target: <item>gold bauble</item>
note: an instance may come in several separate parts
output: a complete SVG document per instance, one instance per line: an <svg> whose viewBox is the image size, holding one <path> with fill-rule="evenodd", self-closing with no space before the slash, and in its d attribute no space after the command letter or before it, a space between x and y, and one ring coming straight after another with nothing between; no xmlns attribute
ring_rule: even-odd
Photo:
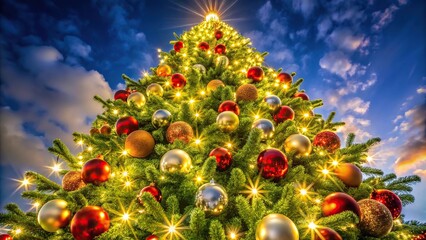
<svg viewBox="0 0 426 240"><path fill-rule="evenodd" d="M257 226L256 231L256 240L299 240L299 235L298 230L295 224L289 218L284 215L280 214L269 214L262 219Z"/></svg>
<svg viewBox="0 0 426 240"><path fill-rule="evenodd" d="M182 121L171 123L167 130L166 134L167 142L172 143L176 140L180 140L186 143L188 143L193 139L194 135L192 127L187 123Z"/></svg>
<svg viewBox="0 0 426 240"><path fill-rule="evenodd" d="M190 157L185 151L178 149L173 149L164 154L161 159L160 164L160 170L164 172L175 172L188 173L190 170L192 166L192 162Z"/></svg>
<svg viewBox="0 0 426 240"><path fill-rule="evenodd" d="M220 80L214 79L216 80L211 80L207 85L207 92L210 93L218 89L220 86L225 87L225 84Z"/></svg>
<svg viewBox="0 0 426 240"><path fill-rule="evenodd" d="M257 88L252 84L244 84L239 87L236 92L236 100L239 101L243 100L244 101L252 101L257 100L258 96Z"/></svg>
<svg viewBox="0 0 426 240"><path fill-rule="evenodd" d="M297 155L306 155L306 156L310 154L312 150L312 146L311 142L309 138L301 134L294 134L290 136L285 140L284 144L284 148L286 153L290 153L291 151L295 151Z"/></svg>
<svg viewBox="0 0 426 240"><path fill-rule="evenodd" d="M225 56L220 56L216 58L216 66L219 68L224 68L228 67L229 63L229 59Z"/></svg>
<svg viewBox="0 0 426 240"><path fill-rule="evenodd" d="M164 93L162 86L160 84L156 83L153 83L149 85L146 89L146 93L149 98L151 96L154 95L161 97L163 96L163 91Z"/></svg>
<svg viewBox="0 0 426 240"><path fill-rule="evenodd" d="M43 229L48 232L55 232L61 228L67 226L71 219L71 212L68 208L67 202L61 199L55 199L45 203L38 213L38 222Z"/></svg>
<svg viewBox="0 0 426 240"><path fill-rule="evenodd" d="M231 132L237 129L239 125L239 119L237 115L234 112L230 111L224 111L218 115L216 119L216 123L218 124L219 129L223 131L224 132Z"/></svg>
<svg viewBox="0 0 426 240"><path fill-rule="evenodd" d="M128 153L130 156L138 158L142 158L146 157L151 154L153 150L155 145L155 141L151 134L149 132L142 130L137 130L135 131L134 131L128 135L125 141L125 149Z"/></svg>
<svg viewBox="0 0 426 240"><path fill-rule="evenodd" d="M138 92L134 92L130 94L127 99L129 106L132 101L137 107L141 107L145 105L146 101L145 97L142 93Z"/></svg>
<svg viewBox="0 0 426 240"><path fill-rule="evenodd" d="M172 119L172 116L170 112L164 109L159 109L153 113L151 120L152 125L156 128L164 127L169 125Z"/></svg>
<svg viewBox="0 0 426 240"><path fill-rule="evenodd" d="M362 182L362 173L361 171L358 167L353 164L349 163L340 163L335 170L335 174L346 186L351 187L359 187Z"/></svg>
<svg viewBox="0 0 426 240"><path fill-rule="evenodd" d="M361 218L358 226L362 233L373 237L380 238L388 234L392 230L393 224L393 220L392 215L388 208L383 204L375 200L371 199L363 199L358 202L361 212Z"/></svg>
<svg viewBox="0 0 426 240"><path fill-rule="evenodd" d="M82 179L81 176L81 172L79 171L70 171L64 175L62 181L62 186L64 190L69 191L74 191L86 186L86 185Z"/></svg>
<svg viewBox="0 0 426 240"><path fill-rule="evenodd" d="M266 119L259 119L252 123L252 128L257 128L261 130L262 132L261 136L261 140L263 140L264 141L273 137L275 129L273 124L270 120Z"/></svg>
<svg viewBox="0 0 426 240"><path fill-rule="evenodd" d="M157 68L156 73L158 76L165 77L170 76L172 74L172 70L170 66L166 64L162 65L161 65Z"/></svg>

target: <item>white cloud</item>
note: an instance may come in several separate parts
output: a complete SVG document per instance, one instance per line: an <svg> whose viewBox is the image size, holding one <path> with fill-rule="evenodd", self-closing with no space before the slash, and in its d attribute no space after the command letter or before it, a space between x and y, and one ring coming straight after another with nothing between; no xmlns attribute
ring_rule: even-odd
<svg viewBox="0 0 426 240"><path fill-rule="evenodd" d="M352 30L348 28L337 28L331 33L327 39L328 44L339 49L350 51L353 51L360 47L364 40L364 36L360 35L354 35Z"/></svg>
<svg viewBox="0 0 426 240"><path fill-rule="evenodd" d="M393 123L397 123L398 122L402 119L403 119L403 116L401 115L397 115L397 116L393 121Z"/></svg>
<svg viewBox="0 0 426 240"><path fill-rule="evenodd" d="M304 17L307 18L310 16L316 7L316 1L314 0L293 0L293 7L296 11L301 12Z"/></svg>
<svg viewBox="0 0 426 240"><path fill-rule="evenodd" d="M322 68L327 70L330 72L338 75L344 79L346 79L349 70L351 69L352 65L351 61L341 52L339 51L333 51L335 52L330 52L326 54L320 59L319 64Z"/></svg>
<svg viewBox="0 0 426 240"><path fill-rule="evenodd" d="M376 32L381 30L393 20L393 16L394 14L398 9L398 7L394 5L389 6L391 7L386 8L383 12L379 11L374 12L372 13L373 19L374 24L372 26L372 30L376 31Z"/></svg>
<svg viewBox="0 0 426 240"><path fill-rule="evenodd" d="M79 38L74 36L66 36L64 39L65 44L68 46L70 53L74 56L80 57L86 59L90 59L91 46L84 42Z"/></svg>
<svg viewBox="0 0 426 240"><path fill-rule="evenodd" d="M350 93L355 93L359 91L359 90L364 91L371 87L372 86L377 82L377 75L374 73L372 73L368 79L364 81L358 80L347 80L345 83L346 85L338 90L338 94L342 96L346 95ZM354 74L348 74L352 76ZM357 65L352 65L355 66Z"/></svg>
<svg viewBox="0 0 426 240"><path fill-rule="evenodd" d="M350 133L354 133L356 136L357 141L361 141L362 142L367 140L373 136L369 132L364 129L370 125L370 121L366 119L358 118L352 115L348 115L341 120L346 123L345 124L345 125L339 128L337 131L343 133L345 137L346 136Z"/></svg>
<svg viewBox="0 0 426 240"><path fill-rule="evenodd" d="M370 104L370 102L369 101L365 101L358 97L356 97L351 99L350 99L346 102L340 103L339 106L340 106L339 109L343 112L353 112L358 114L363 115L368 111Z"/></svg>
<svg viewBox="0 0 426 240"><path fill-rule="evenodd" d="M271 16L272 6L270 1L267 1L258 11L257 15L261 22L264 24L268 23L269 20Z"/></svg>
<svg viewBox="0 0 426 240"><path fill-rule="evenodd" d="M317 26L318 36L317 34L317 39L321 39L325 37L329 30L331 29L332 25L332 21L327 17L326 17L319 22Z"/></svg>
<svg viewBox="0 0 426 240"><path fill-rule="evenodd" d="M419 94L421 94L426 93L426 87L420 87L415 91Z"/></svg>

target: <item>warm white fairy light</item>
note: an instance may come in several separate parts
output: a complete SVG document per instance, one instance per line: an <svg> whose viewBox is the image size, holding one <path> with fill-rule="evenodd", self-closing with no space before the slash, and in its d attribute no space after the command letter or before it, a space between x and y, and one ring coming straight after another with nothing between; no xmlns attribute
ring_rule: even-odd
<svg viewBox="0 0 426 240"><path fill-rule="evenodd" d="M368 155L366 159L368 162L372 162L373 161L373 157L369 156Z"/></svg>
<svg viewBox="0 0 426 240"><path fill-rule="evenodd" d="M205 16L205 20L208 21L219 21L219 17L217 13L215 12L210 12Z"/></svg>
<svg viewBox="0 0 426 240"><path fill-rule="evenodd" d="M307 195L308 191L305 189L300 189L300 194L304 196L305 195Z"/></svg>
<svg viewBox="0 0 426 240"><path fill-rule="evenodd" d="M82 160L83 158L82 154L81 156L80 154L78 157L79 160Z"/></svg>
<svg viewBox="0 0 426 240"><path fill-rule="evenodd" d="M22 229L20 228L18 228L14 231L15 235L18 235L22 233Z"/></svg>
<svg viewBox="0 0 426 240"><path fill-rule="evenodd" d="M93 151L93 147L91 146L90 146L86 149L90 152Z"/></svg>
<svg viewBox="0 0 426 240"><path fill-rule="evenodd" d="M116 109L114 109L113 112L114 115L117 115L119 111Z"/></svg>
<svg viewBox="0 0 426 240"><path fill-rule="evenodd" d="M125 151L122 151L122 155L124 156L128 155L128 151L127 150L123 150Z"/></svg>
<svg viewBox="0 0 426 240"><path fill-rule="evenodd" d="M235 232L231 232L229 235L230 239L237 239L237 234Z"/></svg>
<svg viewBox="0 0 426 240"><path fill-rule="evenodd" d="M300 129L302 130L301 131L304 133L308 131L309 130L305 127L304 127Z"/></svg>
<svg viewBox="0 0 426 240"><path fill-rule="evenodd" d="M127 171L123 171L122 174L123 177L127 177L128 176L128 172Z"/></svg>
<svg viewBox="0 0 426 240"><path fill-rule="evenodd" d="M321 199L318 198L314 200L316 204L317 202L317 204L321 203Z"/></svg>
<svg viewBox="0 0 426 240"><path fill-rule="evenodd" d="M229 148L232 148L233 144L232 146L232 143L228 143L225 145Z"/></svg>
<svg viewBox="0 0 426 240"><path fill-rule="evenodd" d="M163 51L159 48L158 47L157 52L161 53L159 52L161 52Z"/></svg>
<svg viewBox="0 0 426 240"><path fill-rule="evenodd" d="M334 166L338 166L339 162L337 160L333 160L332 165Z"/></svg>
<svg viewBox="0 0 426 240"><path fill-rule="evenodd" d="M128 213L124 213L122 216L122 220L124 221L128 221L130 219L130 215Z"/></svg>
<svg viewBox="0 0 426 240"><path fill-rule="evenodd" d="M200 93L201 95L205 95L207 93L205 91L201 91Z"/></svg>
<svg viewBox="0 0 426 240"><path fill-rule="evenodd" d="M201 139L196 139L195 141L195 145L196 143L197 145L201 144Z"/></svg>
<svg viewBox="0 0 426 240"><path fill-rule="evenodd" d="M125 187L130 187L131 186L131 182L130 181L126 181L125 183Z"/></svg>
<svg viewBox="0 0 426 240"><path fill-rule="evenodd" d="M309 228L313 230L317 228L317 226L314 222L310 222L308 225Z"/></svg>
<svg viewBox="0 0 426 240"><path fill-rule="evenodd" d="M327 175L331 172L327 169L325 168L320 171L325 175Z"/></svg>
<svg viewBox="0 0 426 240"><path fill-rule="evenodd" d="M81 167L82 166L84 162L83 161L79 161L78 163Z"/></svg>
<svg viewBox="0 0 426 240"><path fill-rule="evenodd" d="M84 141L83 143L83 140L80 140L76 143L79 145L83 145Z"/></svg>
<svg viewBox="0 0 426 240"><path fill-rule="evenodd" d="M179 92L176 92L175 96L177 97L181 97L182 93L181 95L181 92L177 91Z"/></svg>

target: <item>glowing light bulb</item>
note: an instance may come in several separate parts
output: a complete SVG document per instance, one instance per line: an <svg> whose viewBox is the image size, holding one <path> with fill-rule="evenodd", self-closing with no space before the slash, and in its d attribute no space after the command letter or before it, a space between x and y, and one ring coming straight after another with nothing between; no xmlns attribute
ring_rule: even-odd
<svg viewBox="0 0 426 240"><path fill-rule="evenodd" d="M76 143L79 145L83 145L84 142L81 140L80 140Z"/></svg>
<svg viewBox="0 0 426 240"><path fill-rule="evenodd" d="M80 155L79 154L78 159L82 160L83 158L84 157Z"/></svg>
<svg viewBox="0 0 426 240"><path fill-rule="evenodd" d="M170 226L169 227L168 232L171 233L175 233L176 231L176 227L172 225Z"/></svg>
<svg viewBox="0 0 426 240"><path fill-rule="evenodd" d="M123 156L126 156L128 153L127 149L126 151L125 149L122 153Z"/></svg>
<svg viewBox="0 0 426 240"><path fill-rule="evenodd" d="M176 97L180 97L181 96L181 92L177 92L175 95Z"/></svg>
<svg viewBox="0 0 426 240"><path fill-rule="evenodd" d="M333 166L336 166L340 163L336 160L334 160L332 163Z"/></svg>
<svg viewBox="0 0 426 240"><path fill-rule="evenodd" d="M86 149L90 152L93 150L93 147L90 146Z"/></svg>
<svg viewBox="0 0 426 240"><path fill-rule="evenodd" d="M230 238L232 239L236 239L237 237L236 233L232 232L230 234Z"/></svg>
<svg viewBox="0 0 426 240"><path fill-rule="evenodd" d="M322 173L325 175L329 174L329 170L328 169L324 169L323 168Z"/></svg>
<svg viewBox="0 0 426 240"><path fill-rule="evenodd" d="M201 143L201 140L200 139L196 139L195 142L197 145Z"/></svg>
<svg viewBox="0 0 426 240"><path fill-rule="evenodd" d="M254 117L255 119L259 119L260 118L259 115L255 115Z"/></svg>
<svg viewBox="0 0 426 240"><path fill-rule="evenodd" d="M158 52L162 52L162 51L159 47L157 50Z"/></svg>
<svg viewBox="0 0 426 240"><path fill-rule="evenodd" d="M205 20L208 21L219 21L219 17L217 13L215 12L210 12L206 15Z"/></svg>
<svg viewBox="0 0 426 240"><path fill-rule="evenodd" d="M310 229L316 229L317 227L317 226L314 222L310 222L308 226Z"/></svg>
<svg viewBox="0 0 426 240"><path fill-rule="evenodd" d="M201 91L200 93L201 95L205 95L207 93L205 91Z"/></svg>
<svg viewBox="0 0 426 240"><path fill-rule="evenodd" d="M258 190L255 188L254 187L251 191L253 195L257 195L258 194Z"/></svg>
<svg viewBox="0 0 426 240"><path fill-rule="evenodd" d="M304 126L301 130L303 131L301 132L307 132L309 130L305 127Z"/></svg>
<svg viewBox="0 0 426 240"><path fill-rule="evenodd" d="M315 203L319 204L320 202L321 204L321 199L317 198L316 200L315 198Z"/></svg>
<svg viewBox="0 0 426 240"><path fill-rule="evenodd" d="M306 189L301 189L300 192L301 195L307 195L307 193L308 193Z"/></svg>
<svg viewBox="0 0 426 240"><path fill-rule="evenodd" d="M369 156L365 159L369 162L373 161L373 158L370 156Z"/></svg>
<svg viewBox="0 0 426 240"><path fill-rule="evenodd" d="M122 217L123 222L124 221L128 221L130 217L128 213L124 213Z"/></svg>
<svg viewBox="0 0 426 240"><path fill-rule="evenodd" d="M125 184L126 187L130 187L131 186L131 182L130 181L126 181Z"/></svg>
<svg viewBox="0 0 426 240"><path fill-rule="evenodd" d="M194 99L190 99L189 103L192 104L196 101Z"/></svg>
<svg viewBox="0 0 426 240"><path fill-rule="evenodd" d="M15 234L18 235L22 233L22 229L19 228L15 230Z"/></svg>
<svg viewBox="0 0 426 240"><path fill-rule="evenodd" d="M126 171L125 171L121 174L125 177L129 176L128 175L128 172Z"/></svg>
<svg viewBox="0 0 426 240"><path fill-rule="evenodd" d="M232 143L227 143L227 147L230 148L232 148Z"/></svg>
<svg viewBox="0 0 426 240"><path fill-rule="evenodd" d="M83 161L79 161L78 163L81 167L83 165Z"/></svg>
<svg viewBox="0 0 426 240"><path fill-rule="evenodd" d="M198 118L200 115L199 113L196 113L195 116L196 117Z"/></svg>

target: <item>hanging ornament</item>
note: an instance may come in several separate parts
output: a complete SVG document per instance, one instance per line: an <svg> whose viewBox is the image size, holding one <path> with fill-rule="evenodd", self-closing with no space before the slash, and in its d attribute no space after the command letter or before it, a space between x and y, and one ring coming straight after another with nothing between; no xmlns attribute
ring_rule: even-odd
<svg viewBox="0 0 426 240"><path fill-rule="evenodd" d="M139 203L143 205L142 195L146 192L152 195L157 202L161 202L162 198L162 194L160 189L158 187L157 188L155 183L151 183L150 185L143 188L140 192L137 198L138 198Z"/></svg>
<svg viewBox="0 0 426 240"><path fill-rule="evenodd" d="M103 135L110 135L112 130L110 126L108 124L104 124L100 129L100 133Z"/></svg>
<svg viewBox="0 0 426 240"><path fill-rule="evenodd" d="M225 111L231 111L238 115L240 114L240 109L238 105L238 104L233 101L229 100L223 102L219 105L218 112L221 113Z"/></svg>
<svg viewBox="0 0 426 240"><path fill-rule="evenodd" d="M71 232L75 240L91 240L105 232L108 231L110 225L110 221L108 213L102 208L97 206L86 206L79 210L74 216L71 222L70 226Z"/></svg>
<svg viewBox="0 0 426 240"><path fill-rule="evenodd" d="M155 141L151 134L148 132L144 130L137 130L128 135L125 141L125 149L131 157L142 158L146 157L150 155L154 149L155 145Z"/></svg>
<svg viewBox="0 0 426 240"><path fill-rule="evenodd" d="M80 171L70 171L64 175L62 181L62 188L66 191L74 191L82 188L86 186L86 185L82 179Z"/></svg>
<svg viewBox="0 0 426 240"><path fill-rule="evenodd" d="M273 137L275 129L273 124L270 120L266 119L259 119L255 121L254 121L252 125L252 129L256 128L261 130L262 131L261 136L261 140L266 141L267 139L271 139Z"/></svg>
<svg viewBox="0 0 426 240"><path fill-rule="evenodd" d="M322 207L323 215L325 216L329 216L343 212L348 210L354 212L359 218L361 215L360 207L354 198L349 195L345 193L339 192L334 193L330 194L324 199Z"/></svg>
<svg viewBox="0 0 426 240"><path fill-rule="evenodd" d="M424 232L418 235L414 236L413 236L412 240L426 240L426 231L422 231Z"/></svg>
<svg viewBox="0 0 426 240"><path fill-rule="evenodd" d="M171 84L174 89L181 89L186 85L187 81L187 80L184 75L183 75L179 73L176 73L172 75L171 80Z"/></svg>
<svg viewBox="0 0 426 240"><path fill-rule="evenodd" d="M283 72L278 74L276 79L281 83L289 85L291 84L293 79L292 75L291 75L288 73Z"/></svg>
<svg viewBox="0 0 426 240"><path fill-rule="evenodd" d="M288 162L287 158L284 153L277 149L266 149L259 154L257 160L257 166L263 177L267 179L279 179L283 178L286 174L288 170Z"/></svg>
<svg viewBox="0 0 426 240"><path fill-rule="evenodd" d="M219 114L216 119L216 123L217 123L220 130L227 133L231 132L237 129L239 125L239 119L237 115L233 112L229 111L226 111Z"/></svg>
<svg viewBox="0 0 426 240"><path fill-rule="evenodd" d="M13 240L13 239L10 235L6 234L0 234L0 240Z"/></svg>
<svg viewBox="0 0 426 240"><path fill-rule="evenodd" d="M121 136L122 134L126 134L127 135L136 130L139 129L139 125L137 120L134 117L130 116L126 116L128 117L123 117L117 120L116 125L115 123L115 128L118 135Z"/></svg>
<svg viewBox="0 0 426 240"><path fill-rule="evenodd" d="M214 33L216 40L218 40L222 38L223 36L223 32L220 30L215 30L215 33Z"/></svg>
<svg viewBox="0 0 426 240"><path fill-rule="evenodd" d="M151 235L147 237L146 240L159 240L161 239L157 236L155 235Z"/></svg>
<svg viewBox="0 0 426 240"><path fill-rule="evenodd" d="M162 64L164 65L161 65L157 68L156 73L158 76L162 77L166 77L171 75L172 74L172 70L170 66L166 64Z"/></svg>
<svg viewBox="0 0 426 240"><path fill-rule="evenodd" d="M61 228L67 226L71 219L71 212L68 208L68 203L61 199L57 199L46 202L39 211L37 219L39 224L45 231L50 232L55 232Z"/></svg>
<svg viewBox="0 0 426 240"><path fill-rule="evenodd" d="M362 182L362 173L360 169L356 166L354 164L348 163L342 163L338 165L338 166L335 170L335 174L346 186L351 187L359 187Z"/></svg>
<svg viewBox="0 0 426 240"><path fill-rule="evenodd" d="M218 56L216 59L216 66L219 68L224 68L228 67L229 63L229 59L225 56Z"/></svg>
<svg viewBox="0 0 426 240"><path fill-rule="evenodd" d="M284 144L284 148L286 153L289 153L293 151L298 155L302 155L306 156L310 154L312 150L312 146L311 142L308 137L305 136L301 134L292 134L285 140Z"/></svg>
<svg viewBox="0 0 426 240"><path fill-rule="evenodd" d="M281 104L281 100L278 96L274 95L269 95L264 98L264 101L268 107L271 111L273 113L274 113L280 108Z"/></svg>
<svg viewBox="0 0 426 240"><path fill-rule="evenodd" d="M304 100L309 100L309 96L304 92L298 92L294 94L293 97L296 98L302 98Z"/></svg>
<svg viewBox="0 0 426 240"><path fill-rule="evenodd" d="M226 207L228 203L228 196L224 187L219 184L215 183L213 179L210 182L203 185L199 188L196 194L195 201L195 205L200 208L205 212L209 214L217 216L223 212Z"/></svg>
<svg viewBox="0 0 426 240"><path fill-rule="evenodd" d="M256 66L249 68L247 72L247 78L251 79L255 83L259 82L263 79L264 75L264 72L262 68L257 66Z"/></svg>
<svg viewBox="0 0 426 240"><path fill-rule="evenodd" d="M210 157L214 156L216 157L217 169L220 171L224 171L228 169L231 166L232 162L232 157L231 153L228 149L221 147L219 147L212 150L209 155Z"/></svg>
<svg viewBox="0 0 426 240"><path fill-rule="evenodd" d="M92 127L90 131L90 135L93 136L99 134L100 134L100 133L99 129Z"/></svg>
<svg viewBox="0 0 426 240"><path fill-rule="evenodd" d="M315 236L314 240L343 240L343 239L337 232L330 228L326 227L322 227L317 229L319 231L315 231Z"/></svg>
<svg viewBox="0 0 426 240"><path fill-rule="evenodd" d="M299 233L297 228L293 221L284 215L280 214L269 214L263 218L259 223L256 228L256 240L299 240Z"/></svg>
<svg viewBox="0 0 426 240"><path fill-rule="evenodd" d="M219 44L215 47L214 51L215 49L215 53L220 54L225 54L226 52L226 46L223 44Z"/></svg>
<svg viewBox="0 0 426 240"><path fill-rule="evenodd" d="M215 79L216 80L211 80L207 85L207 92L210 93L217 90L220 86L223 87L225 87L225 85L221 80Z"/></svg>
<svg viewBox="0 0 426 240"><path fill-rule="evenodd" d="M340 148L340 139L336 133L329 131L324 131L319 133L314 137L313 145L324 149L331 153L335 152L336 150Z"/></svg>
<svg viewBox="0 0 426 240"><path fill-rule="evenodd" d="M288 106L281 106L278 110L273 116L274 121L278 124L283 122L287 120L294 120L295 114L295 113L292 108L291 108Z"/></svg>
<svg viewBox="0 0 426 240"><path fill-rule="evenodd" d="M131 102L132 102L139 108L145 105L146 101L145 97L142 93L138 92L134 92L130 94L127 100L127 102L130 106Z"/></svg>
<svg viewBox="0 0 426 240"><path fill-rule="evenodd" d="M172 119L172 116L170 112L164 109L159 109L153 113L151 121L153 126L156 128L164 127L169 125Z"/></svg>
<svg viewBox="0 0 426 240"><path fill-rule="evenodd" d="M206 70L207 71L205 67L201 64L196 64L192 66L194 67L193 68L198 70L200 73L205 74L206 74Z"/></svg>
<svg viewBox="0 0 426 240"><path fill-rule="evenodd" d="M181 41L179 41L174 44L174 49L176 52L180 52L180 50L184 47L184 43Z"/></svg>
<svg viewBox="0 0 426 240"><path fill-rule="evenodd" d="M82 169L82 178L85 183L91 183L95 185L98 185L108 180L111 169L109 164L105 161L101 159L96 158L91 160L90 160L85 163Z"/></svg>
<svg viewBox="0 0 426 240"><path fill-rule="evenodd" d="M163 96L163 91L164 93L163 89L160 84L156 83L153 83L149 85L146 90L146 93L148 97L155 95L161 97Z"/></svg>
<svg viewBox="0 0 426 240"><path fill-rule="evenodd" d="M185 151L178 149L172 149L174 150L170 150L163 155L160 162L160 168L162 172L175 172L188 173L190 170L192 166L192 162L190 157Z"/></svg>
<svg viewBox="0 0 426 240"><path fill-rule="evenodd" d="M392 215L393 219L395 219L399 217L401 213L402 209L402 202L400 198L396 194L389 190L385 189L378 189L380 190L375 190L371 193L370 198L379 202L383 204L388 208Z"/></svg>
<svg viewBox="0 0 426 240"><path fill-rule="evenodd" d="M362 233L374 237L379 238L383 237L389 233L392 229L393 225L393 220L392 215L388 208L383 204L375 200L371 199L363 199L358 202L361 212L361 218L358 226Z"/></svg>
<svg viewBox="0 0 426 240"><path fill-rule="evenodd" d="M198 48L203 51L205 51L209 50L209 44L206 42L201 42L198 44Z"/></svg>
<svg viewBox="0 0 426 240"><path fill-rule="evenodd" d="M238 87L238 89L236 91L236 100L239 101L253 101L257 100L258 96L257 88L252 84L245 84Z"/></svg>
<svg viewBox="0 0 426 240"><path fill-rule="evenodd" d="M130 94L130 92L126 90L117 90L119 91L115 92L114 96L114 100L118 100L119 99L125 102L127 102L127 99Z"/></svg>
<svg viewBox="0 0 426 240"><path fill-rule="evenodd" d="M192 127L187 123L182 121L178 121L173 123L167 128L166 134L167 142L172 143L177 140L184 141L182 142L188 143L193 139L194 135Z"/></svg>

